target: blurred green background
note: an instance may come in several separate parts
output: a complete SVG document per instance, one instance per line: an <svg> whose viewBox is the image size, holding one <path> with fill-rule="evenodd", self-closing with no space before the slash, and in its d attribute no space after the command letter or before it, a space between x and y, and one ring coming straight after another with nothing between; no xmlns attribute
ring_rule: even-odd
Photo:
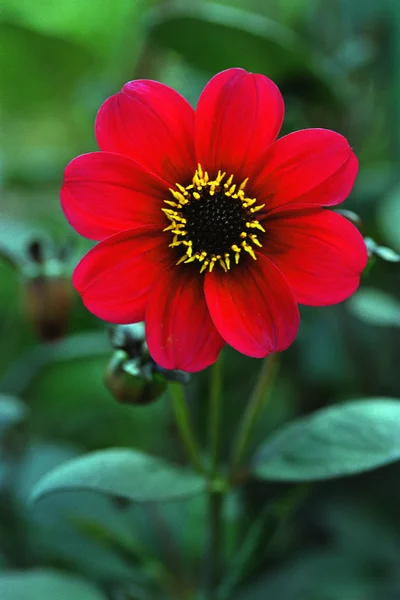
<svg viewBox="0 0 400 600"><path fill-rule="evenodd" d="M232 0L222 2L150 0L3 0L0 18L0 88L2 145L0 167L0 571L0 600L64 598L56 585L65 585L65 598L96 600L96 588L111 600L183 597L169 583L165 568L179 572L179 560L170 549L171 538L177 554L187 558L185 581L195 582L203 553L203 502L199 499L158 507L126 506L103 498L78 493L49 499L34 507L28 504L29 491L42 474L68 458L90 450L115 446L129 446L184 462L167 397L143 408L119 405L103 385L103 374L112 352L103 324L88 313L68 284L73 267L90 245L67 226L58 202L64 166L76 155L96 149L92 127L99 105L127 81L136 78L157 79L174 87L194 105L203 86L217 71L236 65L272 77L282 90L287 108L283 133L307 127L329 127L347 136L361 162L356 186L344 208L357 213L374 256L357 295L343 305L303 310L299 338L284 356L273 400L257 427L257 442L283 421L342 400L375 396L400 397L399 363L400 349L400 189L400 3L396 0ZM291 517L260 528L258 558L248 563L235 598L246 600L398 600L400 596L400 466L396 464L365 475L309 486ZM228 503L228 558L249 525L291 486L250 483ZM225 350L224 401L224 445L226 450L260 363ZM51 585L40 570L25 581L36 596L13 595L5 573L12 569L54 569L87 579L90 589L68 577ZM192 417L202 437L205 431L207 372L194 377L190 385Z"/></svg>

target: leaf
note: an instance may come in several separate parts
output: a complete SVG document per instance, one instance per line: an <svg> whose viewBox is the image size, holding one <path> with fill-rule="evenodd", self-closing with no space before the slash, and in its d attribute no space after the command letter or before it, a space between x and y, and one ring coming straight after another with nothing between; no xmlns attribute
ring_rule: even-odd
<svg viewBox="0 0 400 600"><path fill-rule="evenodd" d="M56 102L64 105L73 98L74 85L84 82L84 78L90 70L94 68L95 62L89 51L82 46L54 36L38 33L28 28L10 23L0 23L0 35L4 46L7 50L2 57L2 80L0 100L2 108L13 114L17 112L36 116L38 109L43 110Z"/></svg>
<svg viewBox="0 0 400 600"><path fill-rule="evenodd" d="M374 253L382 259L388 262L400 262L400 254L399 254L390 248L381 246L377 246Z"/></svg>
<svg viewBox="0 0 400 600"><path fill-rule="evenodd" d="M104 332L98 332L82 331L60 340L55 347L39 344L29 349L23 354L10 366L2 377L1 386L5 391L23 395L44 369L55 364L76 361L84 370L85 366L85 360L92 359L97 356L106 356L110 351L110 346L107 338Z"/></svg>
<svg viewBox="0 0 400 600"><path fill-rule="evenodd" d="M299 556L285 562L259 578L254 582L243 589L235 596L235 600L264 600L268 599L301 600L363 600L382 597L379 593L383 588L379 585L379 578L371 568L370 563L355 566L353 556L344 553L342 549L335 551L328 549L309 551L303 549Z"/></svg>
<svg viewBox="0 0 400 600"><path fill-rule="evenodd" d="M400 262L400 255L392 249L387 247L382 246L378 246L374 240L367 236L364 240L368 251L368 255L371 256L375 255L387 262Z"/></svg>
<svg viewBox="0 0 400 600"><path fill-rule="evenodd" d="M378 217L379 223L382 228L388 242L396 250L400 252L400 186L397 186L392 190L388 196L378 203Z"/></svg>
<svg viewBox="0 0 400 600"><path fill-rule="evenodd" d="M348 309L357 317L368 324L380 326L395 326L400 327L400 301L383 291L371 288L363 288L356 293L347 303Z"/></svg>
<svg viewBox="0 0 400 600"><path fill-rule="evenodd" d="M44 228L26 221L19 218L14 218L4 214L2 217L2 227L0 230L0 255L1 259L5 259L12 265L22 264L27 258L27 248L29 243L33 240L47 238ZM4 198L5 204L6 207L8 198Z"/></svg>
<svg viewBox="0 0 400 600"><path fill-rule="evenodd" d="M128 32L135 24L135 15L140 8L141 0L132 3L126 0L102 0L101 11L96 10L92 0L63 0L62 11L58 2L46 0L35 0L35 9L33 10L29 3L18 0L3 0L2 5L3 13L7 19L40 33L55 35L63 39L72 40L93 48L103 55L110 55L120 41L117 36L124 39L124 31Z"/></svg>
<svg viewBox="0 0 400 600"><path fill-rule="evenodd" d="M372 398L343 404L323 409L311 415L288 424L266 441L256 454L253 460L252 469L255 475L261 479L281 481L307 481L320 480L358 473L391 463L400 459L400 400L387 398Z"/></svg>
<svg viewBox="0 0 400 600"><path fill-rule="evenodd" d="M0 435L10 427L19 423L25 419L27 412L25 405L17 398L9 395L0 394Z"/></svg>
<svg viewBox="0 0 400 600"><path fill-rule="evenodd" d="M134 502L141 502L175 500L200 493L205 490L205 482L202 477L169 464L159 458L155 458L133 450L115 448L92 453L67 462L49 473L34 488L32 497L34 502L57 492L78 491L90 491L127 499Z"/></svg>
<svg viewBox="0 0 400 600"><path fill-rule="evenodd" d="M146 23L149 37L157 46L175 51L193 66L209 73L214 73L236 65L254 72L265 73L280 83L292 76L296 82L302 81L303 85L295 87L302 94L316 93L319 99L324 98L336 102L342 98L338 94L345 88L335 83L336 74L326 60L309 51L298 37L288 28L266 17L235 8L210 2L172 2L149 11Z"/></svg>
<svg viewBox="0 0 400 600"><path fill-rule="evenodd" d="M81 578L63 574L54 571L42 569L36 569L29 571L5 571L0 574L0 596L1 600L90 600L105 600L105 596L93 586Z"/></svg>
<svg viewBox="0 0 400 600"><path fill-rule="evenodd" d="M38 481L49 471L78 456L78 451L70 445L53 444L33 441L19 465L18 471L15 475L15 494L23 511L25 528L24 540L28 548L34 548L37 564L48 564L48 557L52 556L52 565L73 565L75 571L98 582L120 581L128 579L140 583L143 579L134 566L112 548L103 546L80 529L77 523L89 520L102 526L110 535L126 540L126 544L134 544L138 537L136 521L136 515L140 507L134 504L122 511L106 496L78 491L54 496L33 506L31 502L31 494Z"/></svg>

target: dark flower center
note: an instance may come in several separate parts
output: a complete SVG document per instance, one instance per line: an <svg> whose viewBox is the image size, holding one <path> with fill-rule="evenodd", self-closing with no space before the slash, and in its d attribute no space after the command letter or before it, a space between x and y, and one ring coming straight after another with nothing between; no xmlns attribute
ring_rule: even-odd
<svg viewBox="0 0 400 600"><path fill-rule="evenodd" d="M199 200L193 199L183 206L180 212L186 220L187 237L191 240L194 253L204 251L212 255L223 255L230 252L233 245L239 245L242 241L240 236L242 232L246 230L246 223L249 218L240 200L225 196L222 190L217 191L214 195L210 195L208 188L201 190Z"/></svg>
<svg viewBox="0 0 400 600"><path fill-rule="evenodd" d="M185 250L177 264L198 261L202 264L199 272L212 271L216 263L226 272L231 268L231 258L237 264L243 251L247 253L255 260L254 246L262 246L254 230L265 231L254 215L265 205L256 205L256 199L247 198L244 191L247 179L238 186L233 181L233 174L227 179L225 173L219 172L215 180L210 180L208 173L199 165L191 184L185 187L179 184L171 192L173 199L164 201L170 208L162 209L170 223L164 230L172 233L174 237L170 247Z"/></svg>

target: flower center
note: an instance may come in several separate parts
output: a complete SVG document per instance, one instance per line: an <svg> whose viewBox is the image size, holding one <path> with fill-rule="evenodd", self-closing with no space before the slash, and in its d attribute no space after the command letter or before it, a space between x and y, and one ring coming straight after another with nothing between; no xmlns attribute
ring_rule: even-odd
<svg viewBox="0 0 400 600"><path fill-rule="evenodd" d="M200 272L211 271L218 263L226 273L231 267L231 258L237 265L243 250L255 260L254 246L262 246L254 230L266 232L254 215L265 206L256 204L258 200L249 198L245 195L246 179L238 186L233 181L233 175L227 178L220 170L214 180L210 180L208 173L199 164L191 184L185 187L179 184L170 191L174 199L163 201L170 207L162 209L171 223L164 230L173 233L173 241L169 246L173 248L178 247L185 251L176 264L200 261Z"/></svg>

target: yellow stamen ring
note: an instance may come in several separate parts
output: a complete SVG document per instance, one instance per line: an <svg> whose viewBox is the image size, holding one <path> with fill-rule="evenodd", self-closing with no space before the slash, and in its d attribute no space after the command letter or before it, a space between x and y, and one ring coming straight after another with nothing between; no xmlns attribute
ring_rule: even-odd
<svg viewBox="0 0 400 600"><path fill-rule="evenodd" d="M175 248L182 245L184 253L175 264L200 262L200 273L211 272L218 264L224 272L229 271L232 265L231 258L237 265L243 251L255 261L257 257L253 249L263 246L254 230L265 233L263 226L253 215L264 208L264 204L257 204L256 198L250 198L245 195L245 188L248 182L248 177L239 185L235 184L233 175L227 177L225 172L219 171L215 179L211 180L208 173L199 164L190 185L185 187L177 183L175 189L170 189L173 200L163 200L168 207L162 209L170 224L163 229L173 234L173 239L168 247Z"/></svg>

